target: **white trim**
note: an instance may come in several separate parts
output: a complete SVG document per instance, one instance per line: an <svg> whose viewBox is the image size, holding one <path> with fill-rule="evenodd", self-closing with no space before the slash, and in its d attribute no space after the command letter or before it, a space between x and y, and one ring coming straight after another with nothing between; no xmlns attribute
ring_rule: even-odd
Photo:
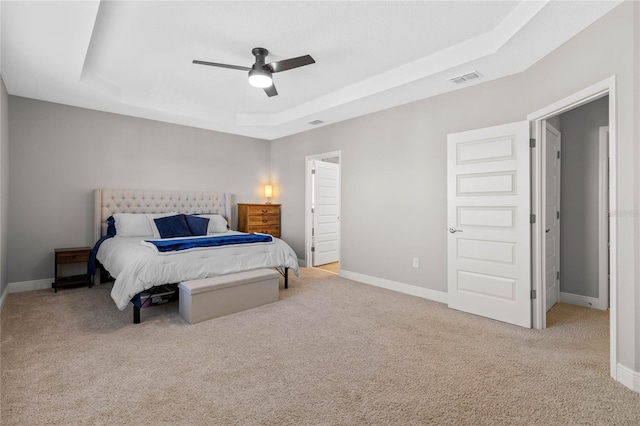
<svg viewBox="0 0 640 426"><path fill-rule="evenodd" d="M612 76L542 109L526 116L532 123L533 138L540 140L542 121L559 114L605 96L609 95L609 156L610 160L609 175L609 211L617 211L617 107L616 77ZM533 312L534 328L546 328L546 315L542 285L540 256L544 257L544 244L543 244L545 220L544 209L544 188L541 184L540 171L543 164L540 149L535 149L532 155L532 161L535 165L532 169L532 212L540 219L532 227L533 266L532 271L532 286L542 297L533 300ZM609 283L610 317L610 374L613 379L617 381L617 343L618 339L617 320L617 219L615 215L609 215Z"/></svg>
<svg viewBox="0 0 640 426"><path fill-rule="evenodd" d="M299 267L307 267L306 261L303 259L301 259L297 258Z"/></svg>
<svg viewBox="0 0 640 426"><path fill-rule="evenodd" d="M1 311L3 307L9 293L10 293L9 287L8 284L5 288L5 289L0 296L0 311Z"/></svg>
<svg viewBox="0 0 640 426"><path fill-rule="evenodd" d="M598 298L591 297L569 293L563 292L559 292L559 302L564 303L575 305L602 310L607 310L608 306L605 305L603 306Z"/></svg>
<svg viewBox="0 0 640 426"><path fill-rule="evenodd" d="M531 121L546 119L551 117L576 108L605 96L610 93L615 85L615 76L612 76L578 92L530 114L526 118Z"/></svg>
<svg viewBox="0 0 640 426"><path fill-rule="evenodd" d="M601 126L599 129L599 147L598 170L598 184L599 188L598 195L598 303L601 309L607 309L609 304L609 231L608 227L609 223L608 204L609 193L608 182L609 167L608 146L608 136L609 126Z"/></svg>
<svg viewBox="0 0 640 426"><path fill-rule="evenodd" d="M640 372L635 371L621 364L617 364L617 380L622 384L632 390L636 392L640 392Z"/></svg>
<svg viewBox="0 0 640 426"><path fill-rule="evenodd" d="M53 278L43 279L37 280L9 283L9 293L15 293L29 291L48 289L51 289L52 287Z"/></svg>
<svg viewBox="0 0 640 426"><path fill-rule="evenodd" d="M447 304L447 292L438 291L381 278L366 275L341 269L338 275L344 278L379 287L418 297L445 304Z"/></svg>
<svg viewBox="0 0 640 426"><path fill-rule="evenodd" d="M312 190L311 170L313 160L320 160L327 158L338 157L339 171L339 180L341 186L341 178L342 162L341 151L333 151L324 153L306 156L305 159L305 229L304 233L305 237L305 253L306 267L311 267L312 263L311 258L312 260L311 250L312 238L311 234L312 224L311 206L312 202L311 198ZM338 248L339 258L341 255L340 245L341 239L341 222L342 224L341 215L341 187L338 188L339 209L338 232Z"/></svg>
<svg viewBox="0 0 640 426"><path fill-rule="evenodd" d="M615 215L609 215L609 296L610 318L610 369L612 377L617 381L617 371L616 367L618 362L617 351L618 332L617 327L618 316L617 297L617 219ZM618 160L617 153L617 97L615 77L611 77L609 89L609 160L609 212L617 211L617 164Z"/></svg>

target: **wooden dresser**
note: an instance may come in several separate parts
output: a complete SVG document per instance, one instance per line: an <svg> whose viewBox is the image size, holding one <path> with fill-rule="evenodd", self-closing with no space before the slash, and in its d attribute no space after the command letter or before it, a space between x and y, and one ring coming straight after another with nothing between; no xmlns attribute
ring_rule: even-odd
<svg viewBox="0 0 640 426"><path fill-rule="evenodd" d="M238 204L238 231L250 233L255 232L269 234L276 238L280 238L280 223L281 219L280 208L280 204Z"/></svg>

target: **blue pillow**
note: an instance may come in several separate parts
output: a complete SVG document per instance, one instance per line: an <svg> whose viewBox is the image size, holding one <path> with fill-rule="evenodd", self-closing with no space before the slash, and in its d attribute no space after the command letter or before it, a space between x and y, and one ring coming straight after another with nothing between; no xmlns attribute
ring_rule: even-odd
<svg viewBox="0 0 640 426"><path fill-rule="evenodd" d="M192 215L186 215L186 220L189 228L193 236L203 236L207 235L209 220L209 218L205 218Z"/></svg>
<svg viewBox="0 0 640 426"><path fill-rule="evenodd" d="M191 231L183 214L177 215L153 219L159 232L161 238L187 237L192 236Z"/></svg>
<svg viewBox="0 0 640 426"><path fill-rule="evenodd" d="M111 236L116 235L116 233L115 220L113 216L109 216L106 221L107 225L107 236Z"/></svg>

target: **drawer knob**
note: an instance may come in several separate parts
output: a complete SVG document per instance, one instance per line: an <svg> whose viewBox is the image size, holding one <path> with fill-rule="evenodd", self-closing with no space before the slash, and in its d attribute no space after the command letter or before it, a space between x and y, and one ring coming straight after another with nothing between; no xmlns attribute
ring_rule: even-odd
<svg viewBox="0 0 640 426"><path fill-rule="evenodd" d="M268 209L264 210L266 209L262 209L262 213L268 213L269 210Z"/></svg>
<svg viewBox="0 0 640 426"><path fill-rule="evenodd" d="M268 219L262 219L262 223L267 223L268 221Z"/></svg>

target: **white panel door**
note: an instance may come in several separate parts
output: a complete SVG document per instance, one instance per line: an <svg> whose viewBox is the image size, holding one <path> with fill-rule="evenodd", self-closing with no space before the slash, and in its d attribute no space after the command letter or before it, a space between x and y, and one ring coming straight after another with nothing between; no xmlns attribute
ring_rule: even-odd
<svg viewBox="0 0 640 426"><path fill-rule="evenodd" d="M529 121L503 125L448 135L448 227L448 303L451 308L525 327L531 327L531 311L530 184Z"/></svg>
<svg viewBox="0 0 640 426"><path fill-rule="evenodd" d="M559 216L560 208L561 168L560 152L561 144L561 133L547 122L543 142L546 148L545 193L545 276L545 285L546 307L547 311L559 301L559 287L560 249L560 220Z"/></svg>
<svg viewBox="0 0 640 426"><path fill-rule="evenodd" d="M312 265L317 266L339 261L339 168L338 164L315 160L314 164L312 206L313 211L312 252Z"/></svg>

